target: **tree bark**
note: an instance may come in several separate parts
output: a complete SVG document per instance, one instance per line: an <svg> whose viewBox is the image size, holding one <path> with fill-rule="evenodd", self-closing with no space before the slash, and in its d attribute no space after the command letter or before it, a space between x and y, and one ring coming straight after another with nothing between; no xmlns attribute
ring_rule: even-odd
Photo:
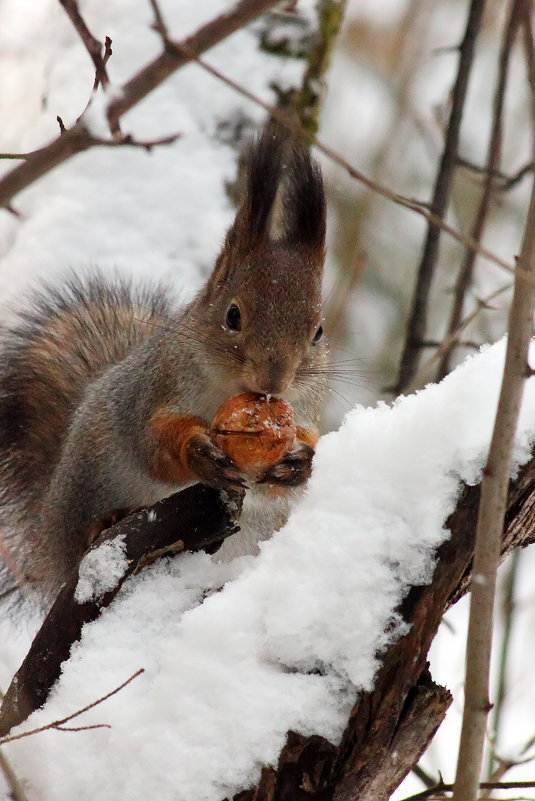
<svg viewBox="0 0 535 801"><path fill-rule="evenodd" d="M217 490L197 484L156 503L153 507L136 512L110 528L105 530L90 550L95 550L105 542L122 537L128 567L112 589L95 599L80 603L74 598L78 582L78 570L61 590L35 638L26 657L7 690L0 711L0 738L45 703L51 688L61 673L61 665L69 656L71 645L80 638L83 625L99 617L102 610L110 604L127 578L163 556L171 556L184 551L217 550L225 538L239 530L236 520L242 507L239 495L225 503Z"/></svg>
<svg viewBox="0 0 535 801"><path fill-rule="evenodd" d="M478 487L463 487L456 509L446 523L452 537L439 547L433 579L427 586L412 586L398 611L410 625L408 633L385 650L373 690L362 693L357 697L340 744L336 746L319 736L306 737L290 731L276 767L265 766L257 786L233 796L237 801L386 801L426 749L451 703L450 692L432 682L427 663L428 651L445 611L469 590L480 491ZM5 732L42 704L84 622L96 618L115 595L126 574L116 589L97 602L77 605L73 600L76 581L62 591L6 696L0 717L1 733ZM168 552L214 547L235 529L233 515L221 504L217 493L198 485L158 504L159 531L148 541L141 531L136 516L131 516L104 534L103 539L133 531L132 548L127 555L134 560L128 574ZM503 556L535 541L535 459L531 459L510 486L502 547ZM177 515L185 514L180 530L180 545L176 547ZM182 511L175 511L181 495L184 502ZM168 507L169 518L165 519L161 504Z"/></svg>
<svg viewBox="0 0 535 801"><path fill-rule="evenodd" d="M276 768L265 768L258 786L234 796L235 801L386 801L424 752L443 718L451 701L449 691L433 683L428 671L427 654L442 618L447 609L469 590L480 491L478 487L464 487L455 510L446 523L452 537L439 547L433 579L429 586L412 586L399 611L410 625L409 633L386 648L373 690L359 694L338 747L319 737L303 737L290 731ZM517 480L510 485L502 548L502 556L535 542L535 458L522 469Z"/></svg>

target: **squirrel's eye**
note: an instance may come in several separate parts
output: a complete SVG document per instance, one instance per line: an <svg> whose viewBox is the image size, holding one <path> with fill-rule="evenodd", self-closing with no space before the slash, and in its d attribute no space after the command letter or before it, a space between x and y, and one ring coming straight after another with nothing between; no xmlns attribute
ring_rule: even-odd
<svg viewBox="0 0 535 801"><path fill-rule="evenodd" d="M236 331L241 331L241 316L239 308L236 304L231 304L227 310L226 319L226 323L229 329Z"/></svg>
<svg viewBox="0 0 535 801"><path fill-rule="evenodd" d="M312 341L312 344L317 344L321 339L323 335L323 327L320 325L316 332L316 333Z"/></svg>

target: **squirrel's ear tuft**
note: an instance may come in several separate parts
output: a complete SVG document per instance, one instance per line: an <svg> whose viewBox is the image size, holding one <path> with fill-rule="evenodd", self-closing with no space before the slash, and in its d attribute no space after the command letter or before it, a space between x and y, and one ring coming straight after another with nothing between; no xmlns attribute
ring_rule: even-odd
<svg viewBox="0 0 535 801"><path fill-rule="evenodd" d="M287 158L285 183L283 195L284 209L284 237L292 246L301 244L316 249L323 249L325 240L326 224L326 207L322 175L319 165L312 159L308 148L301 140L293 139Z"/></svg>
<svg viewBox="0 0 535 801"><path fill-rule="evenodd" d="M290 135L287 129L270 119L266 124L259 138L253 143L249 155L249 163L247 181L247 194L245 204L248 234L254 242L264 236L269 236L271 217L283 171L283 157L285 149L285 144Z"/></svg>
<svg viewBox="0 0 535 801"><path fill-rule="evenodd" d="M303 246L323 252L325 238L326 216L323 182L319 166L311 157L308 147L285 127L271 118L266 124L260 136L251 146L248 157L247 187L245 199L237 213L235 222L228 234L227 243L229 247L246 250L253 248L259 241L280 240L291 246Z"/></svg>

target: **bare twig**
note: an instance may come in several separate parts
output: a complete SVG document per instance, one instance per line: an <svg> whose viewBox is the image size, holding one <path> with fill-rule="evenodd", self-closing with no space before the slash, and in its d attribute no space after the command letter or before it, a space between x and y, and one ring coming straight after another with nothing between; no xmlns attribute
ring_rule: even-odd
<svg viewBox="0 0 535 801"><path fill-rule="evenodd" d="M483 474L476 540L466 662L465 704L454 795L454 801L471 801L477 797L489 704L488 681L496 575L499 560L514 437L525 382L528 348L533 329L533 314L535 306L535 284L524 278L524 273L532 276L535 271L535 185L534 181L519 261L509 319L509 331L503 380L488 460Z"/></svg>
<svg viewBox="0 0 535 801"><path fill-rule="evenodd" d="M166 45L169 41L168 30L164 20L163 15L159 6L158 0L149 0L151 6L153 11L154 17L153 29L161 36Z"/></svg>
<svg viewBox="0 0 535 801"><path fill-rule="evenodd" d="M177 133L152 140L136 140L130 135L125 135L118 139L102 139L98 137L91 136L92 145L98 146L111 147L125 146L144 149L150 152L155 147L173 144L180 138L181 134Z"/></svg>
<svg viewBox="0 0 535 801"><path fill-rule="evenodd" d="M79 10L77 0L59 0L74 26L80 37L95 67L95 81L93 89L96 90L101 83L104 88L109 84L109 80L106 69L106 63L111 53L111 40L107 37L105 46L91 34ZM104 48L104 58L102 52Z"/></svg>
<svg viewBox="0 0 535 801"><path fill-rule="evenodd" d="M35 151L33 151L26 153L0 153L0 160L25 160L33 156Z"/></svg>
<svg viewBox="0 0 535 801"><path fill-rule="evenodd" d="M265 103L253 94L209 65L195 53L203 52L240 27L239 20L244 17L244 24L273 5L277 0L241 0L233 13L222 15L209 23L184 42L178 43L167 42L168 58L159 57L125 85L120 99L112 102L108 110L108 119L113 128L116 119L131 108L172 73L189 62L194 61L219 80L264 109L295 134L306 138L306 134L299 122L282 111ZM12 197L37 179L75 154L103 142L90 136L81 121L63 135L72 134L62 149L60 139L28 156L25 163L17 167L0 181L0 207L7 207ZM388 200L416 213L466 247L473 248L483 257L509 272L513 270L512 266L468 236L464 235L446 223L435 213L428 211L426 204L391 191L388 187L372 180L351 165L338 153L316 138L311 141L326 157L346 170L349 175Z"/></svg>
<svg viewBox="0 0 535 801"><path fill-rule="evenodd" d="M26 158L24 162L5 176L0 182L0 205L7 205L12 197L38 179L73 156L96 146L114 147L118 146L139 147L148 150L156 146L170 144L178 139L181 134L174 134L158 139L147 141L138 141L129 135L116 139L104 139L93 136L80 119L72 128L64 130L60 137L47 146L35 151Z"/></svg>
<svg viewBox="0 0 535 801"><path fill-rule="evenodd" d="M88 132L82 119L47 146L38 150L0 180L0 207L8 208L13 197L28 186L75 154L85 151L96 144L100 144L99 140L95 141ZM112 131L117 130L119 118L140 101L153 89L160 84L171 74L190 60L175 48L170 48L143 69L122 88L120 97L111 103L108 110L108 120ZM202 53L250 22L276 4L277 0L241 0L232 10L215 18L199 29L185 41L187 45L194 53Z"/></svg>
<svg viewBox="0 0 535 801"><path fill-rule="evenodd" d="M507 175L498 169L489 170L487 166L479 166L463 158L459 157L457 161L459 165L464 167L471 171L482 175L486 177L490 175L494 180L494 188L498 191L503 192L508 191L516 186L527 175L533 172L534 168L533 161L526 164L512 175Z"/></svg>
<svg viewBox="0 0 535 801"><path fill-rule="evenodd" d="M454 785L441 782L434 787L426 789L418 793L405 798L403 801L426 801L434 797L443 798L446 793L450 793L454 790ZM531 789L535 788L535 781L520 781L516 782L481 782L478 789L504 790L513 789Z"/></svg>
<svg viewBox="0 0 535 801"><path fill-rule="evenodd" d="M498 76L493 105L493 118L486 162L486 170L483 191L471 233L472 238L477 241L481 241L485 224L494 192L495 186L494 175L499 168L502 140L502 120L505 96L511 53L521 21L520 12L524 5L525 0L513 0L505 28L499 61ZM461 321L466 293L472 281L476 258L476 252L468 248L456 279L453 303L448 328L448 335L457 330ZM443 350L437 373L437 379L441 380L450 370L450 363L454 346L453 342Z"/></svg>
<svg viewBox="0 0 535 801"><path fill-rule="evenodd" d="M338 153L316 137L310 139L300 123L295 118L288 115L285 111L266 103L242 86L226 76L209 64L205 60L190 54L190 60L196 63L216 78L266 111L295 135L309 141L324 155L331 161L344 169L350 176L386 199L423 217L430 224L436 226L467 248L472 248L485 258L508 272L513 272L513 267L495 254L482 246L471 237L463 234L445 222L436 214L428 210L428 204L404 196L391 190L386 186L370 178L354 167Z"/></svg>
<svg viewBox="0 0 535 801"><path fill-rule="evenodd" d="M434 215L441 219L445 214L448 204L450 184L455 170L463 109L475 47L475 43L480 26L485 0L472 0L464 36L460 49L458 71L453 91L451 109L444 149L435 185L431 207ZM403 391L414 377L420 353L420 342L424 338L427 324L428 302L434 270L438 259L439 243L441 228L433 222L429 225L423 252L418 270L399 373L395 389L397 393Z"/></svg>
<svg viewBox="0 0 535 801"><path fill-rule="evenodd" d="M512 283L508 283L495 290L489 295L483 299L479 299L475 309L462 320L457 329L449 335L440 343L432 343L436 350L419 368L411 383L406 389L407 392L415 391L424 382L430 379L430 372L439 359L443 350L453 343L460 343L460 338L463 332L476 318L480 314L482 310L492 308L490 304L494 299L512 288Z"/></svg>
<svg viewBox="0 0 535 801"><path fill-rule="evenodd" d="M112 728L107 724L96 724L87 726L75 727L66 727L65 724L106 701L123 689L136 678L144 672L144 668L141 668L132 675L120 685L100 698L75 712L63 718L51 722L38 728L0 739L0 746L4 744L40 733L49 730L53 730L67 732L84 731L99 728Z"/></svg>
<svg viewBox="0 0 535 801"><path fill-rule="evenodd" d="M209 22L180 44L175 44L167 40L163 53L144 68L122 87L121 94L108 106L108 117L112 129L119 118L136 105L168 77L191 60L193 56L198 56L276 5L277 0L240 0L232 10L220 15Z"/></svg>
<svg viewBox="0 0 535 801"><path fill-rule="evenodd" d="M412 769L412 773L424 784L426 788L430 789L434 789L437 785L437 780L427 773L421 766L422 765L416 764Z"/></svg>
<svg viewBox="0 0 535 801"><path fill-rule="evenodd" d="M525 53L528 82L530 86L531 94L532 116L535 119L535 45L533 31L533 18L532 9L529 3L526 3L523 9L522 15L523 44Z"/></svg>

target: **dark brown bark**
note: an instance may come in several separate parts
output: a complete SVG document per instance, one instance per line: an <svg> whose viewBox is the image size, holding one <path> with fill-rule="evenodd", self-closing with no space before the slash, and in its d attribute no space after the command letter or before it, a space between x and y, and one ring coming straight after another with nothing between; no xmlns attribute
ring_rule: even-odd
<svg viewBox="0 0 535 801"><path fill-rule="evenodd" d="M443 718L451 700L449 692L433 683L428 671L427 654L444 612L469 589L470 569L473 555L479 498L479 487L464 488L456 509L447 522L452 537L440 546L432 583L422 587L412 586L399 611L411 626L409 632L390 646L384 654L373 690L361 694L356 700L340 745L336 747L319 737L305 738L290 731L276 769L265 768L259 786L235 796L235 801L355 801L386 801L424 751ZM503 543L503 555L535 541L535 460L531 460L510 488Z"/></svg>
<svg viewBox="0 0 535 801"><path fill-rule="evenodd" d="M433 579L429 585L411 587L399 610L405 620L411 624L407 634L395 642L384 652L373 690L361 694L356 700L340 745L335 746L319 736L306 737L290 731L276 768L265 766L257 786L235 796L235 801L386 801L423 753L441 722L451 701L449 691L433 683L427 667L427 653L445 611L469 589L480 487L463 488L456 509L446 523L452 537L439 547ZM216 492L197 485L156 505L158 523L148 539L143 529L144 513L132 516L103 534L103 539L125 533L128 541L127 557L133 560L128 575L162 555L188 549L213 548L235 529L235 524ZM42 704L84 622L95 619L116 594L115 590L96 603L74 604L74 581L60 595L5 699L0 724L2 734ZM534 458L521 472L510 488L503 546L503 555L535 542L535 464ZM181 499L181 510L175 503ZM177 545L177 529L181 538Z"/></svg>
<svg viewBox="0 0 535 801"><path fill-rule="evenodd" d="M236 519L239 513L240 502L238 496L227 506L218 491L197 484L157 503L153 506L135 513L103 532L93 547L97 547L107 540L123 537L128 568L114 588L97 600L77 604L74 598L79 572L63 587L35 638L29 652L7 690L0 711L0 737L5 736L10 729L24 720L36 709L43 705L53 684L60 675L62 662L68 659L71 645L79 639L83 625L97 618L103 609L110 604L127 578L163 556L173 555L185 551L214 550L229 536L238 530Z"/></svg>

